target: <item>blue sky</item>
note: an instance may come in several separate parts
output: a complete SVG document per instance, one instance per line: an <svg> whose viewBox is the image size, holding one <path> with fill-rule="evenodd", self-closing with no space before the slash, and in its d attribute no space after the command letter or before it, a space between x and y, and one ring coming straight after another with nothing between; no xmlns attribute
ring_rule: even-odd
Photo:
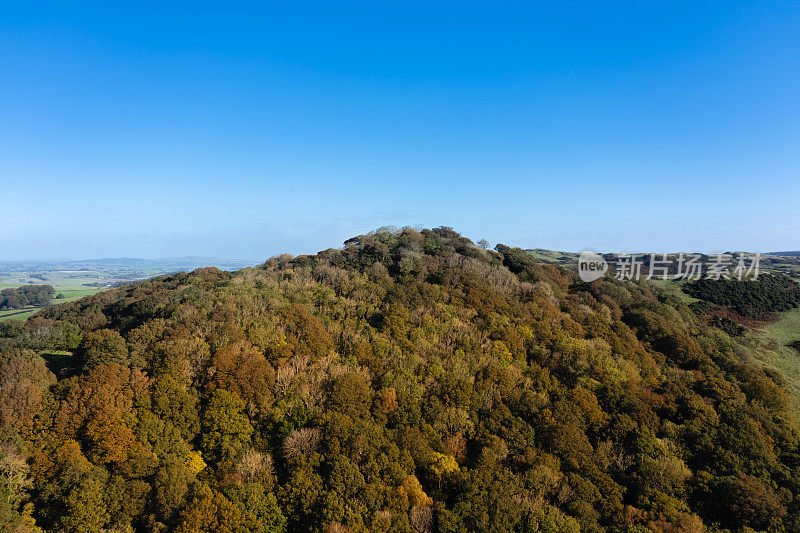
<svg viewBox="0 0 800 533"><path fill-rule="evenodd" d="M107 2L0 2L0 196L5 200L0 245L0 259L203 255L261 259L280 252L305 253L339 245L348 237L384 225L448 225L473 238L523 246L571 250L646 251L800 249L800 2L548 3L509 2L217 3L140 2L116 7Z"/></svg>

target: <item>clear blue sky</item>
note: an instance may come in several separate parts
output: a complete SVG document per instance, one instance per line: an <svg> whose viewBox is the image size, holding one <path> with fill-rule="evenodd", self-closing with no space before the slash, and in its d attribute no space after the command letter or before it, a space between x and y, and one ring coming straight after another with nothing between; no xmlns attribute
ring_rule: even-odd
<svg viewBox="0 0 800 533"><path fill-rule="evenodd" d="M473 238L531 247L628 251L800 249L800 2L549 2L433 2L219 3L135 2L116 8L113 2L0 2L0 196L3 200L0 258L209 255L261 259L283 251L303 253L340 245L345 238L382 225L448 225Z"/></svg>

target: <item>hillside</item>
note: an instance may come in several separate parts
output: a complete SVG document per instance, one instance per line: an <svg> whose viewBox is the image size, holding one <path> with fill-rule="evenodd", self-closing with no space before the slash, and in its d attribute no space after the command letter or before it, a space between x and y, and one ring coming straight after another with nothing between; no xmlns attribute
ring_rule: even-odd
<svg viewBox="0 0 800 533"><path fill-rule="evenodd" d="M605 278L585 285L564 267L504 244L487 251L447 228L364 234L314 256L278 256L261 265L231 273L209 268L155 278L45 309L26 322L0 321L0 492L0 519L22 530L98 531L104 528L144 531L514 531L700 532L706 530L800 531L800 440L783 377L759 366L739 339L705 323L673 291Z"/></svg>

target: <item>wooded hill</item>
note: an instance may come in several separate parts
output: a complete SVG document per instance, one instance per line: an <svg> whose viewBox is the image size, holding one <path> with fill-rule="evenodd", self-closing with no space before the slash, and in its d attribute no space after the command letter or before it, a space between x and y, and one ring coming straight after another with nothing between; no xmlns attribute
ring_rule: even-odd
<svg viewBox="0 0 800 533"><path fill-rule="evenodd" d="M313 256L278 256L261 266L230 273L209 268L163 277L46 309L25 323L0 322L0 472L0 518L23 530L99 531L103 528L145 531L523 531L694 532L720 530L800 531L800 441L781 376L752 365L745 349L720 329L706 326L680 299L649 285L602 279L586 285L562 268L505 245L486 251L447 228L366 234Z"/></svg>

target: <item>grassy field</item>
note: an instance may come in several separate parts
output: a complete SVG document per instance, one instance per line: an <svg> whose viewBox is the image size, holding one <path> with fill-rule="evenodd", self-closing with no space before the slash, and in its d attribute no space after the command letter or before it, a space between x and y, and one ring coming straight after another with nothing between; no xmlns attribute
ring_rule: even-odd
<svg viewBox="0 0 800 533"><path fill-rule="evenodd" d="M54 286L56 296L53 300L53 303L61 303L77 299L82 297L96 294L107 289L101 288L96 288L80 287L80 288L60 286ZM64 298L58 298L56 297L63 294Z"/></svg>
<svg viewBox="0 0 800 533"><path fill-rule="evenodd" d="M780 313L777 320L748 333L745 340L752 348L754 357L763 363L780 371L787 381L792 396L795 412L800 413L800 353L787 345L794 341L800 340L800 308Z"/></svg>
<svg viewBox="0 0 800 533"><path fill-rule="evenodd" d="M543 249L532 249L526 251L535 258L548 262L555 262L567 266L572 266L577 267L578 258L579 254L575 253L555 251Z"/></svg>
<svg viewBox="0 0 800 533"><path fill-rule="evenodd" d="M800 340L800 308L782 313L778 321L770 323L759 330L767 338L773 340L782 347L786 347L787 353L791 352L798 355L796 351L786 346L791 342Z"/></svg>
<svg viewBox="0 0 800 533"><path fill-rule="evenodd" d="M0 321L6 320L8 319L25 320L43 308L30 308L32 309L16 310L0 311Z"/></svg>
<svg viewBox="0 0 800 533"><path fill-rule="evenodd" d="M670 279L666 280L660 279L652 279L650 282L663 289L673 294L686 304L688 305L695 302L699 301L699 300L689 295L682 290L682 285L687 281L680 279Z"/></svg>

